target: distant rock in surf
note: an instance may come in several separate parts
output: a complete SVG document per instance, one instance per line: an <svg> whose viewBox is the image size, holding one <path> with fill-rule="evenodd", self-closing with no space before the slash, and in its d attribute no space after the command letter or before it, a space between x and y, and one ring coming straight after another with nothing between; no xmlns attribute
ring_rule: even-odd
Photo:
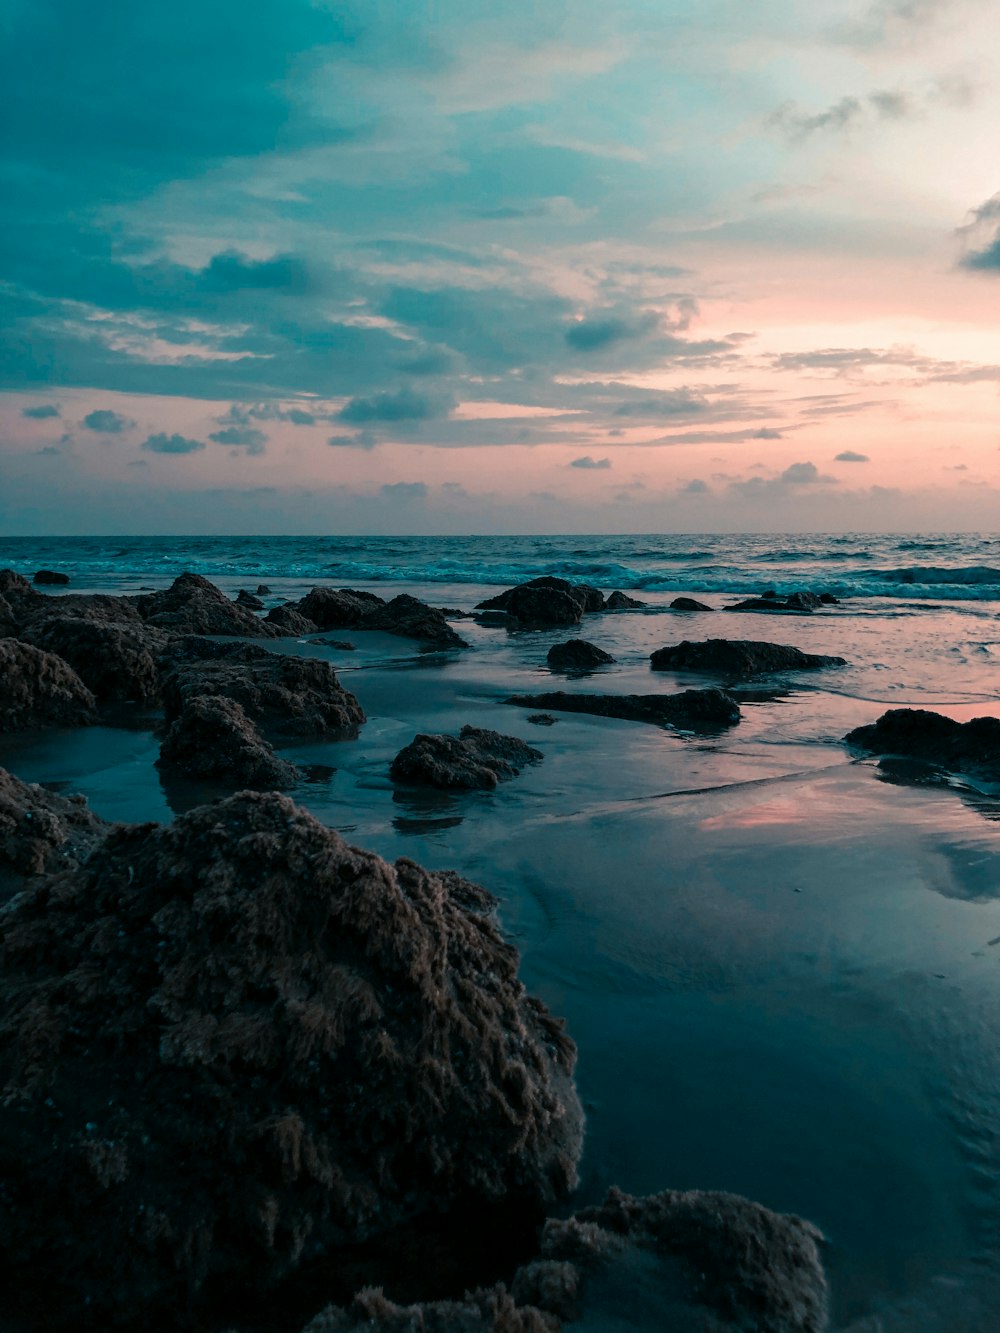
<svg viewBox="0 0 1000 1333"><path fill-rule="evenodd" d="M542 753L521 740L486 729L464 726L459 736L418 734L393 760L390 772L395 781L448 789L471 790L492 790L502 781L515 777L526 764L539 762L543 757Z"/></svg>
<svg viewBox="0 0 1000 1333"><path fill-rule="evenodd" d="M653 670L690 671L720 673L729 675L748 676L786 670L808 670L847 665L842 657L807 654L796 647L760 641L712 639L702 642L686 641L657 650L649 656Z"/></svg>
<svg viewBox="0 0 1000 1333"><path fill-rule="evenodd" d="M614 611L620 610L643 609L647 604L629 596L619 590L615 590L607 598L604 609Z"/></svg>
<svg viewBox="0 0 1000 1333"><path fill-rule="evenodd" d="M237 595L236 601L237 605L241 606L250 611L260 611L265 609L265 605L259 596L254 595L245 589L240 589Z"/></svg>
<svg viewBox="0 0 1000 1333"><path fill-rule="evenodd" d="M854 729L845 738L845 743L868 753L917 759L957 773L963 773L992 782L1000 782L1000 720L986 715L962 724L930 710L895 709L886 712L874 723Z"/></svg>
<svg viewBox="0 0 1000 1333"><path fill-rule="evenodd" d="M612 655L585 640L572 639L560 644L554 645L549 649L546 660L549 666L556 669L581 669L613 663L615 659Z"/></svg>
<svg viewBox="0 0 1000 1333"><path fill-rule="evenodd" d="M735 725L742 717L735 698L720 689L707 689L681 692L676 694L628 695L605 695L559 692L513 696L503 701L508 704L557 712L572 712L688 728L727 726Z"/></svg>
<svg viewBox="0 0 1000 1333"><path fill-rule="evenodd" d="M0 733L20 731L48 727L76 727L93 723L96 717L94 696L67 662L54 654L15 639L7 638L0 641Z"/></svg>
<svg viewBox="0 0 1000 1333"><path fill-rule="evenodd" d="M520 628L533 628L578 624L584 613L605 610L604 596L598 589L586 584L572 584L567 580L550 576L544 576L506 590L500 594L477 604L477 610L505 612L514 618Z"/></svg>
<svg viewBox="0 0 1000 1333"><path fill-rule="evenodd" d="M60 586L67 585L71 582L69 576L63 573L45 569L37 571L34 575L32 581L34 584L41 585Z"/></svg>
<svg viewBox="0 0 1000 1333"><path fill-rule="evenodd" d="M825 605L838 604L839 599L829 593L817 594L806 591L799 591L783 597L772 591L767 591L759 597L750 598L724 607L725 611L743 611L779 614L783 613L804 615L809 614Z"/></svg>
<svg viewBox="0 0 1000 1333"><path fill-rule="evenodd" d="M683 612L703 612L712 611L713 608L694 599L682 596L675 599L670 604L670 609Z"/></svg>

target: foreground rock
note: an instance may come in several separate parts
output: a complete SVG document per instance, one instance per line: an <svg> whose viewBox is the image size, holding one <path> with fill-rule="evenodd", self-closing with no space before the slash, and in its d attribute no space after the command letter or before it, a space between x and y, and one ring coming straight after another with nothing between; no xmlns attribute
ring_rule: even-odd
<svg viewBox="0 0 1000 1333"><path fill-rule="evenodd" d="M256 637L278 637L277 630L245 608L231 601L214 585L200 575L185 572L176 579L170 588L139 597L134 605L146 623L180 634Z"/></svg>
<svg viewBox="0 0 1000 1333"><path fill-rule="evenodd" d="M8 638L0 640L0 733L47 727L75 727L89 724L95 720L95 698L71 667L59 657L27 643Z"/></svg>
<svg viewBox="0 0 1000 1333"><path fill-rule="evenodd" d="M159 674L156 655L166 644L166 634L137 623L113 624L76 617L33 620L24 637L37 646L57 655L70 664L100 702L147 702L156 698L159 688Z"/></svg>
<svg viewBox="0 0 1000 1333"><path fill-rule="evenodd" d="M613 663L615 659L608 653L585 640L572 639L564 643L553 645L548 651L547 662L550 667L557 669L581 669Z"/></svg>
<svg viewBox="0 0 1000 1333"><path fill-rule="evenodd" d="M360 628L383 631L392 634L419 640L439 648L468 648L468 643L453 630L441 611L407 594L401 594L389 602L368 612L361 623Z"/></svg>
<svg viewBox="0 0 1000 1333"><path fill-rule="evenodd" d="M294 765L277 757L272 748L260 735L239 704L232 699L215 695L200 695L186 701L179 715L170 727L162 743L157 766L164 772L199 780L220 780L234 785L267 790L282 790L294 786L298 780L298 771Z"/></svg>
<svg viewBox="0 0 1000 1333"><path fill-rule="evenodd" d="M129 625L140 628L143 624L134 599L106 594L71 594L67 595L40 596L33 602L25 606L22 612L22 621L30 628L52 619L80 619L95 623Z"/></svg>
<svg viewBox="0 0 1000 1333"><path fill-rule="evenodd" d="M722 1193L669 1191L639 1199L612 1188L601 1206L586 1208L565 1220L550 1219L543 1230L539 1258L516 1271L509 1292L503 1285L467 1294L464 1300L400 1307L375 1290L360 1292L349 1309L330 1308L310 1323L304 1333L530 1333L558 1333L562 1328L657 1330L686 1333L822 1333L828 1328L828 1292L818 1246L823 1238L816 1228L796 1216L777 1214L744 1198Z"/></svg>
<svg viewBox="0 0 1000 1333"><path fill-rule="evenodd" d="M683 691L677 694L625 695L605 695L559 692L513 696L504 701L509 704L555 712L572 712L688 728L727 726L736 724L741 718L740 709L732 696L719 689Z"/></svg>
<svg viewBox="0 0 1000 1333"><path fill-rule="evenodd" d="M448 789L473 790L492 790L502 781L515 777L526 764L539 762L543 757L541 752L517 738L506 736L491 730L464 726L459 737L420 734L393 759L390 771L393 780Z"/></svg>
<svg viewBox="0 0 1000 1333"><path fill-rule="evenodd" d="M846 743L869 753L919 759L949 770L993 782L1000 782L1000 720L993 717L975 718L963 724L929 710L897 709L887 711L875 723L857 728L844 737Z"/></svg>
<svg viewBox="0 0 1000 1333"><path fill-rule="evenodd" d="M738 676L748 676L786 670L809 670L846 665L846 660L840 657L807 654L795 647L761 641L711 639L703 642L686 641L657 650L650 657L652 669L659 670L710 672Z"/></svg>
<svg viewBox="0 0 1000 1333"><path fill-rule="evenodd" d="M0 892L5 893L21 886L22 879L75 867L86 858L92 848L106 833L110 826L93 814L82 796L63 798L37 785L24 783L5 770L0 769Z"/></svg>
<svg viewBox="0 0 1000 1333"><path fill-rule="evenodd" d="M186 656L163 678L162 691L166 720L171 723L180 716L189 700L202 695L222 696L235 702L270 739L283 740L329 736L342 737L354 736L366 717L356 697L341 685L333 667L325 660L272 653L255 645L226 645L227 652L210 657ZM199 655L205 648L194 643L189 651Z"/></svg>
<svg viewBox="0 0 1000 1333"><path fill-rule="evenodd" d="M573 1188L581 1142L581 1112L570 1078L576 1052L559 1024L517 981L517 956L492 919L493 898L469 882L355 849L283 796L245 793L183 815L171 826L118 827L80 869L31 885L0 917L0 1178L4 1183L0 1269L8 1318L27 1313L48 1330L110 1327L176 1313L171 1327L185 1325L208 1279L216 1294L265 1289L311 1258L374 1236L462 1199L519 1199L526 1207L548 1205Z"/></svg>

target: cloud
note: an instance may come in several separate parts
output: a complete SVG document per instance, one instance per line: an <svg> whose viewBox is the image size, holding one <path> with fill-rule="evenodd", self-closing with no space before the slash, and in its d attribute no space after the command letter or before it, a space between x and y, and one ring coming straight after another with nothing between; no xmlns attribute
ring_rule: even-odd
<svg viewBox="0 0 1000 1333"><path fill-rule="evenodd" d="M790 140L800 142L818 132L827 131L841 131L856 123L864 114L863 102L855 96L845 96L825 110L811 114L801 111L796 102L787 102L778 107L769 120L769 124L786 134Z"/></svg>
<svg viewBox="0 0 1000 1333"><path fill-rule="evenodd" d="M654 396L629 400L620 404L615 410L617 416L640 417L665 417L702 414L708 410L710 404L703 396L686 389L664 391Z"/></svg>
<svg viewBox="0 0 1000 1333"><path fill-rule="evenodd" d="M268 437L264 432L256 428L247 426L231 426L210 434L209 438L217 443L243 448L247 454L259 455L264 453Z"/></svg>
<svg viewBox="0 0 1000 1333"><path fill-rule="evenodd" d="M135 421L123 415L108 409L100 409L91 412L83 418L82 424L85 428L94 432L108 434L119 434L135 426Z"/></svg>
<svg viewBox="0 0 1000 1333"><path fill-rule="evenodd" d="M63 450L57 446L52 445L46 446L34 451L36 456L50 457L63 455Z"/></svg>
<svg viewBox="0 0 1000 1333"><path fill-rule="evenodd" d="M353 423L422 421L447 416L455 405L453 399L440 395L423 394L405 387L395 392L385 391L368 398L352 398L337 414L341 420Z"/></svg>
<svg viewBox="0 0 1000 1333"><path fill-rule="evenodd" d="M327 444L333 447L341 447L368 450L375 448L378 443L377 437L370 430L361 430L351 435L343 434L328 437Z"/></svg>
<svg viewBox="0 0 1000 1333"><path fill-rule="evenodd" d="M969 221L958 232L972 248L967 250L960 261L961 266L974 271L1000 271L1000 192L973 210Z"/></svg>
<svg viewBox="0 0 1000 1333"><path fill-rule="evenodd" d="M387 499L396 499L407 503L417 501L422 501L427 498L428 488L424 482L397 482L384 484L380 488L380 494Z"/></svg>
<svg viewBox="0 0 1000 1333"><path fill-rule="evenodd" d="M858 463L865 463L869 461L870 456L850 450L845 450L835 456L835 461Z"/></svg>
<svg viewBox="0 0 1000 1333"><path fill-rule="evenodd" d="M59 408L54 405L48 404L29 407L22 410L22 416L29 419L40 420L55 418L59 417L60 413Z"/></svg>
<svg viewBox="0 0 1000 1333"><path fill-rule="evenodd" d="M586 455L573 460L569 465L572 468L588 470L606 470L612 467L611 460L607 457L595 460L592 456Z"/></svg>
<svg viewBox="0 0 1000 1333"><path fill-rule="evenodd" d="M585 318L573 323L565 332L565 340L572 348L587 352L599 350L623 341L643 338L656 329L660 318L653 312L644 312L631 318L611 315Z"/></svg>
<svg viewBox="0 0 1000 1333"><path fill-rule="evenodd" d="M780 430L768 427L760 429L751 433L748 438L762 440L774 440L783 438L783 434Z"/></svg>
<svg viewBox="0 0 1000 1333"><path fill-rule="evenodd" d="M704 494L709 492L710 488L704 480L696 478L688 482L685 486L681 487L679 493L684 494Z"/></svg>
<svg viewBox="0 0 1000 1333"><path fill-rule="evenodd" d="M822 476L813 462L796 462L788 466L780 475L780 480L785 483L793 485L806 485L824 482L830 482L835 479Z"/></svg>
<svg viewBox="0 0 1000 1333"><path fill-rule="evenodd" d="M206 446L204 442L177 434L158 433L151 435L142 443L141 448L150 452L175 455L186 454L204 450Z"/></svg>

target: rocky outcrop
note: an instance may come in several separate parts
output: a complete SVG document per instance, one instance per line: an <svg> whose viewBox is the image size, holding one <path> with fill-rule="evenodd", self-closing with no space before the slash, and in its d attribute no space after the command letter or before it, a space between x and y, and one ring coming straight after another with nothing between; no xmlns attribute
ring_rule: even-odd
<svg viewBox="0 0 1000 1333"><path fill-rule="evenodd" d="M260 735L239 704L230 698L214 695L199 695L187 700L163 740L157 765L164 772L195 779L218 780L234 785L267 790L281 790L295 786L299 775L294 765L277 757L272 748Z"/></svg>
<svg viewBox="0 0 1000 1333"><path fill-rule="evenodd" d="M494 899L460 877L359 851L281 795L245 793L180 816L172 826L117 827L80 868L31 885L0 917L0 1166L4 1195L0 1271L7 1317L26 1309L52 1333L138 1324L172 1310L182 1322L210 1278L215 1293L270 1287L300 1264L465 1200L519 1200L525 1208L552 1204L574 1186L583 1119L570 1077L576 1052L557 1021L517 981L518 957L493 920Z"/></svg>
<svg viewBox="0 0 1000 1333"><path fill-rule="evenodd" d="M0 640L0 733L47 727L76 727L95 721L95 698L70 666L59 657L27 643L9 638Z"/></svg>
<svg viewBox="0 0 1000 1333"><path fill-rule="evenodd" d="M102 624L128 625L141 627L143 623L134 599L104 594L72 594L40 597L23 611L22 618L27 626L34 626L46 620L61 619L79 619Z"/></svg>
<svg viewBox="0 0 1000 1333"><path fill-rule="evenodd" d="M237 605L241 606L250 611L260 611L265 609L265 603L257 596L244 589L240 589L235 600Z"/></svg>
<svg viewBox="0 0 1000 1333"><path fill-rule="evenodd" d="M70 584L70 578L66 574L46 569L36 571L31 582L37 585L64 586Z"/></svg>
<svg viewBox="0 0 1000 1333"><path fill-rule="evenodd" d="M291 637L319 633L319 626L291 605L286 604L271 609L265 618L267 622L275 626L283 636Z"/></svg>
<svg viewBox="0 0 1000 1333"><path fill-rule="evenodd" d="M573 584L564 579L550 576L543 576L515 587L477 604L476 610L506 612L524 628L535 628L579 623L583 613L605 610L604 596L598 589L586 584Z"/></svg>
<svg viewBox="0 0 1000 1333"><path fill-rule="evenodd" d="M347 589L337 590L325 587L316 587L299 602L292 605L294 609L311 621L321 630L355 627L359 626L368 613L384 605L384 600L373 594Z"/></svg>
<svg viewBox="0 0 1000 1333"><path fill-rule="evenodd" d="M518 1268L508 1289L502 1285L467 1293L464 1299L400 1307L376 1290L360 1291L349 1308L330 1307L308 1325L303 1333L511 1333L557 1333L564 1329L628 1328L638 1333L666 1330L719 1333L823 1333L828 1327L828 1292L819 1249L823 1236L813 1225L795 1216L779 1214L739 1196L721 1193L668 1191L640 1199L613 1188L602 1204L544 1224L538 1258Z"/></svg>
<svg viewBox="0 0 1000 1333"><path fill-rule="evenodd" d="M606 600L604 609L615 611L619 610L640 609L644 608L647 604L629 596L618 590L614 590Z"/></svg>
<svg viewBox="0 0 1000 1333"><path fill-rule="evenodd" d="M556 712L571 712L694 729L735 725L742 716L734 698L720 689L707 689L686 691L671 695L604 695L558 692L513 696L503 701L508 704Z"/></svg>
<svg viewBox="0 0 1000 1333"><path fill-rule="evenodd" d="M706 672L744 677L778 671L818 669L846 665L845 659L839 657L807 654L795 647L761 641L712 639L702 642L686 641L657 650L650 657L652 669L657 670Z"/></svg>
<svg viewBox="0 0 1000 1333"><path fill-rule="evenodd" d="M9 569L0 570L0 593L7 605L10 615L16 624L21 624L33 611L46 604L49 599L44 594L40 593L21 575Z"/></svg>
<svg viewBox="0 0 1000 1333"><path fill-rule="evenodd" d="M670 604L670 609L683 612L701 612L712 611L713 608L696 600L685 596L674 599Z"/></svg>
<svg viewBox="0 0 1000 1333"><path fill-rule="evenodd" d="M232 602L214 585L200 575L186 572L177 578L169 589L141 596L136 601L137 611L147 623L178 634L260 637L278 637L277 630L243 607Z"/></svg>
<svg viewBox="0 0 1000 1333"><path fill-rule="evenodd" d="M75 867L82 862L110 827L90 811L84 798L80 796L64 798L37 785L24 783L5 770L0 769L0 894L21 886L22 879Z"/></svg>
<svg viewBox="0 0 1000 1333"><path fill-rule="evenodd" d="M410 744L397 754L391 765L391 776L398 782L461 790L492 790L502 781L515 777L526 764L539 762L543 757L542 753L517 738L506 736L491 730L464 726L459 736L418 734Z"/></svg>
<svg viewBox="0 0 1000 1333"><path fill-rule="evenodd" d="M549 649L546 660L550 667L556 669L584 669L615 662L613 656L585 640L572 639L560 644L554 645Z"/></svg>
<svg viewBox="0 0 1000 1333"><path fill-rule="evenodd" d="M366 613L359 627L368 630L379 630L393 634L422 641L437 648L463 648L469 645L450 626L441 611L407 594L400 594L389 602L374 608Z"/></svg>
<svg viewBox="0 0 1000 1333"><path fill-rule="evenodd" d="M271 653L254 645L226 645L236 651L213 657L191 657L178 662L162 679L162 694L166 719L170 723L182 715L188 701L200 695L221 696L233 700L269 739L286 740L327 736L344 737L354 735L366 716L356 697L341 685L334 669L326 660Z"/></svg>
<svg viewBox="0 0 1000 1333"><path fill-rule="evenodd" d="M894 709L886 712L874 723L854 729L844 738L847 744L869 753L918 759L948 770L993 782L1000 782L1000 719L987 716L960 723L930 710Z"/></svg>
<svg viewBox="0 0 1000 1333"><path fill-rule="evenodd" d="M159 688L159 675L156 658L165 645L167 635L138 623L113 624L76 617L36 619L25 632L25 638L37 646L55 654L69 663L100 702L146 702L156 698Z"/></svg>

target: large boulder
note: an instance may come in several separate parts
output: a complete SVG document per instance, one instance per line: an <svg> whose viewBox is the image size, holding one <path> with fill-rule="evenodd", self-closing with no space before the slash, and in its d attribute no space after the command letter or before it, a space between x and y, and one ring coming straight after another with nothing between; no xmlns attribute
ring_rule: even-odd
<svg viewBox="0 0 1000 1333"><path fill-rule="evenodd" d="M184 1322L204 1287L243 1294L272 1286L301 1263L389 1231L465 1200L520 1202L527 1209L549 1205L574 1187L583 1118L571 1079L575 1051L558 1021L518 983L518 955L495 925L491 895L458 877L355 849L282 795L245 792L181 816L172 826L117 827L80 868L30 885L0 916L0 1181L0 1273L8 1318L25 1311L52 1333L154 1322L171 1310Z"/></svg>
<svg viewBox="0 0 1000 1333"><path fill-rule="evenodd" d="M492 790L499 782L516 776L526 764L538 762L544 757L541 752L517 738L466 725L458 736L418 734L411 743L397 754L391 765L391 777L399 782L449 789L469 790L473 789Z"/></svg>
<svg viewBox="0 0 1000 1333"><path fill-rule="evenodd" d="M520 627L533 628L579 624L582 618L583 606L580 599L573 596L572 592L545 586L524 585L513 590L503 609L517 621Z"/></svg>
<svg viewBox="0 0 1000 1333"><path fill-rule="evenodd" d="M241 636L246 637L278 637L277 630L245 608L231 601L215 585L199 575L187 571L176 579L170 588L139 597L136 602L139 613L147 623L180 634Z"/></svg>
<svg viewBox="0 0 1000 1333"><path fill-rule="evenodd" d="M930 710L894 709L886 712L874 723L854 729L845 738L846 743L868 753L915 758L955 772L963 773L993 782L1000 781L1000 719L984 715L962 724Z"/></svg>
<svg viewBox="0 0 1000 1333"><path fill-rule="evenodd" d="M718 689L684 691L676 694L630 695L605 695L559 692L513 696L503 701L508 704L556 712L572 712L694 729L703 728L713 729L736 724L741 718L740 708L732 696Z"/></svg>
<svg viewBox="0 0 1000 1333"><path fill-rule="evenodd" d="M358 626L368 613L385 604L384 600L372 594L346 589L338 590L326 587L316 587L293 607L303 616L314 623L321 630L354 627Z"/></svg>
<svg viewBox="0 0 1000 1333"><path fill-rule="evenodd" d="M186 700L180 714L170 726L163 740L157 765L161 771L195 779L224 781L236 786L274 790L286 789L295 785L299 775L294 765L277 757L272 748L260 735L239 704L232 699L216 695L200 695Z"/></svg>
<svg viewBox="0 0 1000 1333"><path fill-rule="evenodd" d="M163 678L162 691L166 720L170 722L179 717L189 700L201 695L222 696L237 702L245 713L270 738L280 740L329 736L345 737L356 734L366 715L354 695L341 685L332 665L325 660L272 653L252 645L226 645L239 651L208 657L194 657L179 661Z"/></svg>
<svg viewBox="0 0 1000 1333"><path fill-rule="evenodd" d="M24 878L74 867L85 859L94 845L106 834L109 826L90 811L83 796L64 798L37 785L24 783L5 770L0 768L0 893L19 886Z"/></svg>
<svg viewBox="0 0 1000 1333"><path fill-rule="evenodd" d="M708 672L737 676L748 676L786 670L809 670L846 665L846 660L840 657L808 654L793 646L757 641L712 639L702 642L686 641L657 650L649 657L653 670Z"/></svg>
<svg viewBox="0 0 1000 1333"><path fill-rule="evenodd" d="M100 702L122 701L143 702L154 699L158 695L159 677L156 655L164 646L166 634L138 623L117 624L72 617L34 620L25 632L25 638L37 646L58 655L70 664Z"/></svg>
<svg viewBox="0 0 1000 1333"><path fill-rule="evenodd" d="M8 638L0 641L0 733L47 727L76 727L95 721L95 698L70 666L58 656L16 639Z"/></svg>
<svg viewBox="0 0 1000 1333"><path fill-rule="evenodd" d="M317 633L319 629L318 625L291 605L285 604L271 609L265 618L267 622L275 626L283 636L294 637Z"/></svg>
<svg viewBox="0 0 1000 1333"><path fill-rule="evenodd" d="M571 639L564 643L553 645L547 653L547 662L550 667L556 669L584 669L615 662L612 655L585 640Z"/></svg>
<svg viewBox="0 0 1000 1333"><path fill-rule="evenodd" d="M432 645L437 648L460 648L469 646L451 627L441 611L407 594L400 594L384 605L372 609L365 615L360 627L365 629L380 630L396 635L416 639Z"/></svg>

